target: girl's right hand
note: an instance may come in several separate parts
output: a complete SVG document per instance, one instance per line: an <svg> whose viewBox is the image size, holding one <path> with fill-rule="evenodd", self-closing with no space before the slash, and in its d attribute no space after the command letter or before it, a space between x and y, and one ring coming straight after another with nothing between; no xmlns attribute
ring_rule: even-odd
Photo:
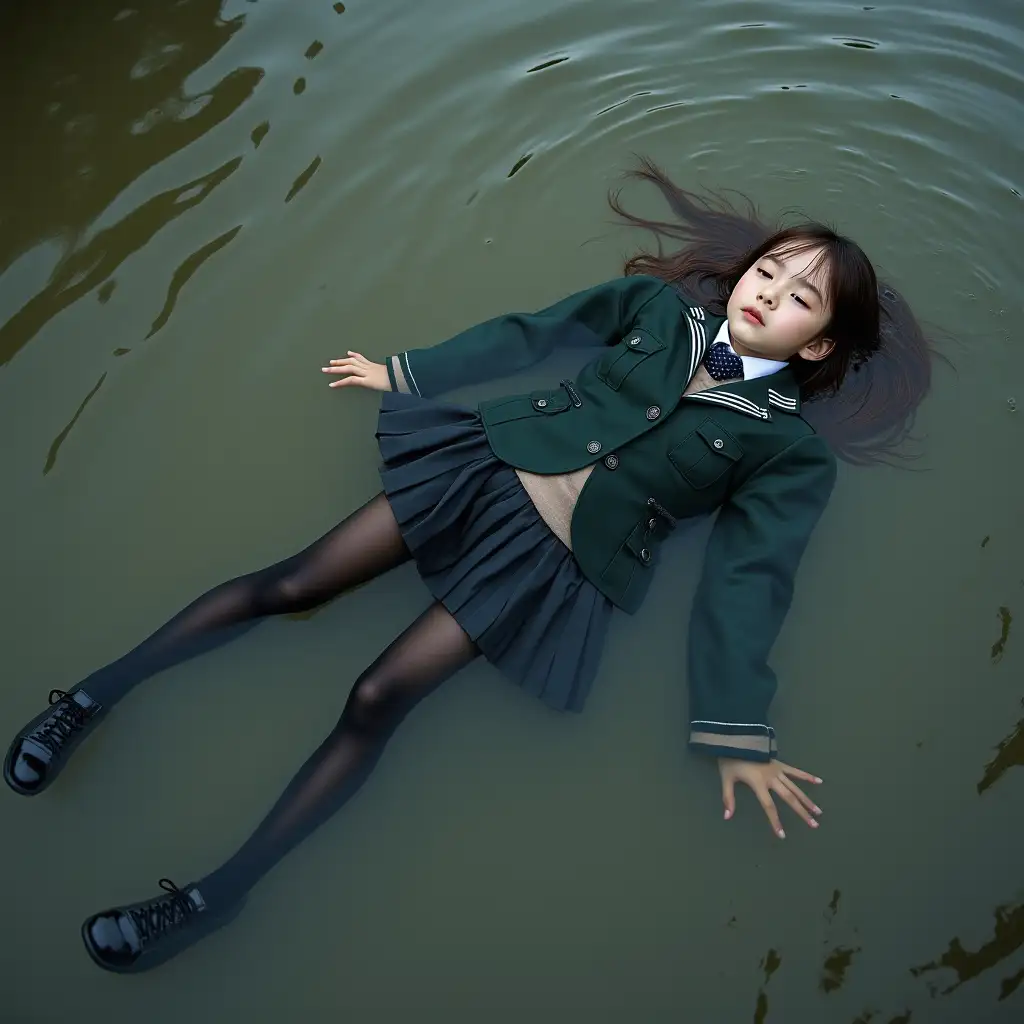
<svg viewBox="0 0 1024 1024"><path fill-rule="evenodd" d="M330 360L330 365L322 368L322 372L334 375L344 375L341 379L332 381L329 386L333 388L351 385L379 391L390 391L391 387L386 365L371 362L359 353L348 351L346 358Z"/></svg>

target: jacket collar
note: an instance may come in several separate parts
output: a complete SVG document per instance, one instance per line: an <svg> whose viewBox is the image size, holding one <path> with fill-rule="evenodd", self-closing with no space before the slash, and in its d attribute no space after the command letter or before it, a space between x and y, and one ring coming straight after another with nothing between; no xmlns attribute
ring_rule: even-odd
<svg viewBox="0 0 1024 1024"><path fill-rule="evenodd" d="M703 401L719 405L768 422L771 418L771 410L775 408L787 413L799 415L801 406L799 388L791 369L787 366L775 373L750 380L734 381L685 396L685 400ZM700 366L711 342L717 334L725 318L710 316L699 306L686 306L684 314L690 334L691 345L689 381Z"/></svg>

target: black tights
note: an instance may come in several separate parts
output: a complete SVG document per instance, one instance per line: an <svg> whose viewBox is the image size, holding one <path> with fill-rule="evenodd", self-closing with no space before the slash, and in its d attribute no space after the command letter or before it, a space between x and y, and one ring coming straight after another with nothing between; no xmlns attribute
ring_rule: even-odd
<svg viewBox="0 0 1024 1024"><path fill-rule="evenodd" d="M477 647L442 605L434 603L357 678L336 726L300 769L255 832L226 863L199 882L204 898L213 906L230 903L248 891L283 856L342 806L369 776L392 732L416 703L477 656ZM204 594L121 659L91 675L80 686L93 698L108 708L144 678L235 638L264 616L308 610L410 559L387 499L380 494L311 546L286 560L220 585Z"/></svg>

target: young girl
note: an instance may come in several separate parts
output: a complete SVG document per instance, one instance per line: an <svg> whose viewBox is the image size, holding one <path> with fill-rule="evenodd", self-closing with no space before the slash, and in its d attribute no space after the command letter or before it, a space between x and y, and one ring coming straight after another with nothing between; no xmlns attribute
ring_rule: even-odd
<svg viewBox="0 0 1024 1024"><path fill-rule="evenodd" d="M332 388L361 387L384 392L378 422L383 492L301 553L208 591L121 659L92 674L68 692L52 690L49 707L15 737L4 763L4 779L18 794L35 795L52 783L80 742L140 680L232 638L262 616L308 610L412 558L435 600L356 680L337 725L302 767L251 837L220 868L182 888L162 878L162 895L87 918L81 933L94 962L111 971L136 972L156 966L236 916L253 884L351 797L371 772L392 732L416 703L481 654L512 680L556 709L581 710L597 668L612 608L637 611L659 561L659 549L679 520L718 510L692 612L689 644L690 748L718 759L726 818L732 817L736 782L753 788L777 837L785 837L774 801L780 800L813 829L820 810L799 784L822 780L780 761L768 710L777 683L766 661L787 612L798 562L834 485L837 455L861 463L895 448L929 384L929 348L897 293L879 289L872 265L856 244L813 222L770 234L755 218L697 198L673 186L652 164L637 175L659 185L682 225L647 222L612 204L627 220L689 243L672 257L641 255L628 262L625 276L563 300L538 313L501 316L431 348L398 353L379 365L352 351L324 368ZM573 381L464 408L432 400L441 391L531 366L559 345L595 345L595 357ZM871 356L890 372L859 374L840 392L840 385Z"/></svg>

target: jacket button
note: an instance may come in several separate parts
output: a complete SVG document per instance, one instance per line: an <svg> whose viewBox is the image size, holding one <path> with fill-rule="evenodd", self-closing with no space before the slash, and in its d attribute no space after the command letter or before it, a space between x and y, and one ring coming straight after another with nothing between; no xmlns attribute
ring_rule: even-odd
<svg viewBox="0 0 1024 1024"><path fill-rule="evenodd" d="M654 421L660 416L661 412L660 407L653 405L647 409L646 416L649 421Z"/></svg>
<svg viewBox="0 0 1024 1024"><path fill-rule="evenodd" d="M715 449L721 449L724 447L724 443L722 439L716 439L712 442Z"/></svg>
<svg viewBox="0 0 1024 1024"><path fill-rule="evenodd" d="M537 407L542 409L547 407L548 403L546 399L540 399L535 402Z"/></svg>
<svg viewBox="0 0 1024 1024"><path fill-rule="evenodd" d="M641 561L645 564L649 564L651 560L651 553L649 549L645 547L641 549L640 553L640 557Z"/></svg>
<svg viewBox="0 0 1024 1024"><path fill-rule="evenodd" d="M638 345L641 341L640 337L634 337L629 340L629 345L634 346Z"/></svg>
<svg viewBox="0 0 1024 1024"><path fill-rule="evenodd" d="M657 519L653 518L648 519L647 528L649 532L653 532L657 526Z"/></svg>
<svg viewBox="0 0 1024 1024"><path fill-rule="evenodd" d="M610 454L605 457L604 463L608 470L614 470L618 468L619 462L618 456L614 454Z"/></svg>
<svg viewBox="0 0 1024 1024"><path fill-rule="evenodd" d="M601 442L595 440L591 440L587 445L587 451L591 454L597 454L601 450L602 446Z"/></svg>

